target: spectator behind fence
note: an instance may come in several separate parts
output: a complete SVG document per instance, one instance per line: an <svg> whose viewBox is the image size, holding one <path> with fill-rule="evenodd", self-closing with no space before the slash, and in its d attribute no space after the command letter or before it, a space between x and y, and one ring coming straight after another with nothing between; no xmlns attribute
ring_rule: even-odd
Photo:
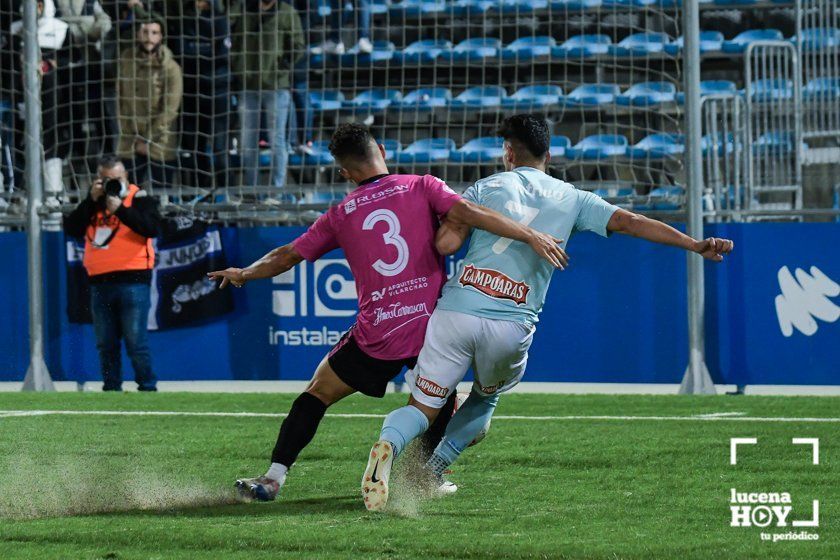
<svg viewBox="0 0 840 560"><path fill-rule="evenodd" d="M312 48L312 54L330 54L339 55L344 54L346 50L343 40L343 28L355 18L357 38L356 50L364 55L373 51L373 45L371 41L371 22L372 18L371 5L371 0L354 0L351 10L346 9L348 3L343 0L329 0L330 14L326 41L320 45Z"/></svg>
<svg viewBox="0 0 840 560"><path fill-rule="evenodd" d="M181 147L187 156L182 162L181 170L191 172L194 186L209 187L222 187L228 185L228 137L231 126L230 111L231 78L230 61L230 28L229 21L220 0L195 0L182 3L170 3L167 18L169 33L169 43L182 68L184 79L184 92L181 116Z"/></svg>
<svg viewBox="0 0 840 560"><path fill-rule="evenodd" d="M99 161L97 178L93 182L89 195L64 219L64 229L68 235L85 239L84 265L89 277L91 292L91 310L105 391L119 391L122 387L120 338L124 339L127 352L132 364L139 391L156 391L156 378L152 370L148 343L147 322L150 306L150 281L155 259L152 238L158 235L161 220L156 201L137 185L130 184L125 166L120 159L111 157Z"/></svg>
<svg viewBox="0 0 840 560"><path fill-rule="evenodd" d="M37 35L41 58L39 69L41 80L41 105L44 164L43 172L46 201L50 207L57 208L59 195L64 191L63 174L63 163L70 150L70 122L64 104L67 100L70 81L70 65L68 31L68 25L54 16L56 12L53 0L37 1ZM23 23L22 19L12 23L12 33L17 36L15 57L20 65L24 51L23 40ZM16 86L23 92L23 73L19 71ZM22 94L18 100L24 100Z"/></svg>
<svg viewBox="0 0 840 560"><path fill-rule="evenodd" d="M288 121L291 108L291 85L292 73L295 63L305 55L305 44L300 18L296 10L289 4L275 0L247 0L244 4L237 2L231 9L230 13L233 25L233 47L235 75L239 78L242 89L239 104L243 174L243 183L248 186L258 185L260 119L261 111L265 111L266 127L271 145L272 157L271 180L274 187L285 186L288 155Z"/></svg>
<svg viewBox="0 0 840 560"><path fill-rule="evenodd" d="M103 40L109 32L112 26L111 19L98 0L55 0L58 17L68 25L70 73L70 87L66 90L71 97L62 101L70 116L74 155L87 159L92 153L102 153L103 146L90 146L90 137L104 140L107 136L103 103L103 78L101 49ZM87 133L87 128L93 123L100 129L92 134ZM85 175L91 169L86 165L84 171ZM90 163L95 162L95 157Z"/></svg>
<svg viewBox="0 0 840 560"><path fill-rule="evenodd" d="M129 163L130 174L134 182L143 183L148 167L151 172L151 184L156 187L171 184L175 172L177 142L176 123L182 98L183 86L181 69L169 48L164 45L164 25L162 20L155 16L142 22L137 32L137 45L124 51L121 55L118 70L118 105L120 132L117 154Z"/></svg>
<svg viewBox="0 0 840 560"><path fill-rule="evenodd" d="M18 163L15 158L16 140L14 132L15 124L14 120L15 114L14 110L16 99L20 99L16 54L14 46L15 40L11 32L12 24L18 13L19 0L0 0L0 192L9 191L14 188ZM4 208L7 204L5 200L0 199L0 207Z"/></svg>

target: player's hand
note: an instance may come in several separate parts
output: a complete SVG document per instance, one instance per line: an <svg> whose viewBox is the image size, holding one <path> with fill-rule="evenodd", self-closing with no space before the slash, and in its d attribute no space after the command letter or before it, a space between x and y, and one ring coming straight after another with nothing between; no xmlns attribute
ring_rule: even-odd
<svg viewBox="0 0 840 560"><path fill-rule="evenodd" d="M103 180L101 178L97 178L92 183L89 196L95 202L99 200L104 194Z"/></svg>
<svg viewBox="0 0 840 560"><path fill-rule="evenodd" d="M697 242L694 251L699 254L705 259L720 263L723 259L723 255L728 254L734 249L734 242L728 239L716 238L713 237Z"/></svg>
<svg viewBox="0 0 840 560"><path fill-rule="evenodd" d="M532 229L533 234L529 242L530 247L539 255L549 261L556 268L563 270L568 266L569 257L566 253L560 246L563 240Z"/></svg>
<svg viewBox="0 0 840 560"><path fill-rule="evenodd" d="M238 288L243 286L247 281L243 273L243 269L239 268L229 268L224 270L211 272L206 275L213 280L220 280L220 289L225 288L228 284L232 284L233 286Z"/></svg>

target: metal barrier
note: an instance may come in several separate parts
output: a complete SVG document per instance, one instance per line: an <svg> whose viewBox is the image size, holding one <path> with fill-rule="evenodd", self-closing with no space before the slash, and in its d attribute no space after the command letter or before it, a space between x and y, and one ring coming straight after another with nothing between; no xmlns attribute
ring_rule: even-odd
<svg viewBox="0 0 840 560"><path fill-rule="evenodd" d="M730 212L727 220L739 221L738 212L746 206L744 195L746 191L747 175L747 160L743 148L747 145L746 134L746 113L743 97L736 95L714 95L705 97L701 100L704 145L703 178L705 209L706 213L711 214L710 221L720 221L721 212Z"/></svg>
<svg viewBox="0 0 840 560"><path fill-rule="evenodd" d="M796 46L787 41L759 41L748 45L744 60L746 117L746 144L744 148L747 158L747 200L751 209L802 209L802 173L801 84L799 62ZM738 149L737 143L733 148Z"/></svg>
<svg viewBox="0 0 840 560"><path fill-rule="evenodd" d="M830 136L840 136L840 37L836 37L836 30L840 28L840 4L835 0L796 0L796 48L801 67L801 77L803 86L802 107L802 126L804 138L820 138Z"/></svg>

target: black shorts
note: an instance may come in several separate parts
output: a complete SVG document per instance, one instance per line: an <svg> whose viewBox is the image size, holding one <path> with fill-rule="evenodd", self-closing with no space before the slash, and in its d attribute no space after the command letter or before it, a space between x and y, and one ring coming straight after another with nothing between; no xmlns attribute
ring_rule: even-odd
<svg viewBox="0 0 840 560"><path fill-rule="evenodd" d="M404 367L411 369L416 365L417 357L394 360L385 360L369 356L359 347L352 334L352 329L343 335L340 341L333 347L328 356L328 363L342 381L357 391L369 396L379 398L384 397L389 382L401 372Z"/></svg>

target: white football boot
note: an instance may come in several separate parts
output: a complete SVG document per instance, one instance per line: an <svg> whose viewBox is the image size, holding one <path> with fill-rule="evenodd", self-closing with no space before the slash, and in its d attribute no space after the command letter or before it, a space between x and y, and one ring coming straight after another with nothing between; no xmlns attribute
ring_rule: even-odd
<svg viewBox="0 0 840 560"><path fill-rule="evenodd" d="M366 508L370 511L380 511L384 509L388 500L389 490L388 483L394 456L392 444L384 440L378 440L371 449L367 467L361 481L362 495Z"/></svg>
<svg viewBox="0 0 840 560"><path fill-rule="evenodd" d="M453 494L458 491L458 486L454 483L448 480L442 479L440 483L435 490L435 494L438 496L445 496Z"/></svg>

